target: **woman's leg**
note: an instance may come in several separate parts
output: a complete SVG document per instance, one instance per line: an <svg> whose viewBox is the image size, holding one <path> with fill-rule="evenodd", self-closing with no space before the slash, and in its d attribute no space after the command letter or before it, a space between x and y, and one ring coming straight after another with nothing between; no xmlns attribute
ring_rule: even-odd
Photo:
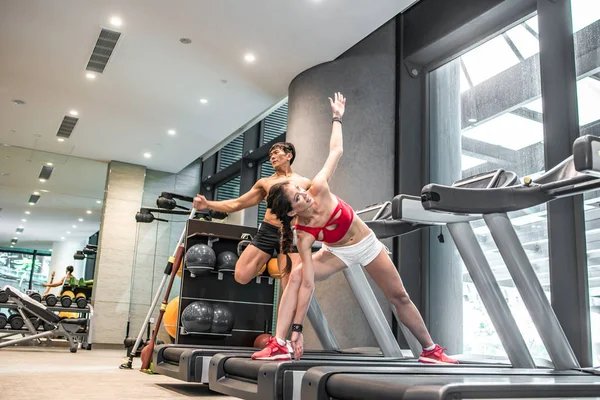
<svg viewBox="0 0 600 400"><path fill-rule="evenodd" d="M419 341L423 348L431 347L434 344L422 318L418 310L410 298L404 287L399 274L384 248L382 249L378 256L369 264L365 268L370 275L384 294L396 309L398 317L403 324L408 328Z"/></svg>

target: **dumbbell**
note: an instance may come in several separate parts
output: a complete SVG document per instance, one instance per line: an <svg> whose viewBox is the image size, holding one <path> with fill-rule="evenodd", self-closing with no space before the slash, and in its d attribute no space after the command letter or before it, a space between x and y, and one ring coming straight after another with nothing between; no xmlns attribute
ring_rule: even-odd
<svg viewBox="0 0 600 400"><path fill-rule="evenodd" d="M0 329L2 329L6 326L8 322L8 318L7 317L4 313L0 313Z"/></svg>
<svg viewBox="0 0 600 400"><path fill-rule="evenodd" d="M12 314L8 319L8 323L11 327L11 329L16 330L21 330L24 325L24 321L20 314Z"/></svg>
<svg viewBox="0 0 600 400"><path fill-rule="evenodd" d="M30 316L29 319L33 326L35 331L37 331L40 325L40 322L38 318L33 316Z"/></svg>
<svg viewBox="0 0 600 400"><path fill-rule="evenodd" d="M43 297L45 301L47 306L52 307L56 306L56 305L58 301L57 297L53 294L49 294Z"/></svg>
<svg viewBox="0 0 600 400"><path fill-rule="evenodd" d="M36 292L33 292L29 294L29 297L33 299L38 302L41 302L42 298L40 294Z"/></svg>
<svg viewBox="0 0 600 400"><path fill-rule="evenodd" d="M0 289L0 303L6 303L8 300L8 295L4 290Z"/></svg>
<svg viewBox="0 0 600 400"><path fill-rule="evenodd" d="M64 291L61 296L60 298L60 302L62 306L66 308L70 307L72 303L75 296L72 291Z"/></svg>
<svg viewBox="0 0 600 400"><path fill-rule="evenodd" d="M44 321L40 319L39 322L40 322L42 327L43 327L43 330L47 331L51 331L55 329L55 326L52 324Z"/></svg>
<svg viewBox="0 0 600 400"><path fill-rule="evenodd" d="M88 303L86 297L84 293L78 293L76 296L76 303L78 308L84 308L86 307Z"/></svg>

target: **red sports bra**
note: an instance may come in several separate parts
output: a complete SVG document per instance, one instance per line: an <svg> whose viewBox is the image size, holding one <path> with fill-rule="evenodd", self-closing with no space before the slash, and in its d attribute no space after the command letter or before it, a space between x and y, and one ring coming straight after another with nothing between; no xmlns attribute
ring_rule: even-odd
<svg viewBox="0 0 600 400"><path fill-rule="evenodd" d="M301 230L307 232L315 237L315 239L319 240L319 235L322 230L323 236L322 242L327 243L335 243L341 240L347 233L353 221L354 213L353 209L346 203L343 200L336 196L338 203L334 209L329 219L323 227L312 227L296 224L295 226L297 230ZM324 228L335 224L339 225L334 229L330 230ZM338 218L332 221L332 220L340 210L342 210Z"/></svg>

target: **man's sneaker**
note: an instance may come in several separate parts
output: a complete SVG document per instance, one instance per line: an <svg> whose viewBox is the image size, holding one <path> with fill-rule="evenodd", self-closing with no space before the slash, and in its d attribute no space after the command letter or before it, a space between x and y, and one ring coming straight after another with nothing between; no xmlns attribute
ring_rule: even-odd
<svg viewBox="0 0 600 400"><path fill-rule="evenodd" d="M436 344L434 349L429 351L423 350L420 356L418 361L422 363L439 364L458 364L457 360L449 357L444 353L445 349Z"/></svg>
<svg viewBox="0 0 600 400"><path fill-rule="evenodd" d="M252 355L252 359L257 360L270 360L287 361L291 360L291 355L288 349L287 343L283 346L279 345L275 337L273 336L265 348L257 352Z"/></svg>

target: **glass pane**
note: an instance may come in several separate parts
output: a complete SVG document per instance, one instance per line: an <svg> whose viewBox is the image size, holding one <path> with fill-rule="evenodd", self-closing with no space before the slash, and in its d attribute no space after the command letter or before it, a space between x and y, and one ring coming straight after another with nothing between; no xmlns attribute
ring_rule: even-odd
<svg viewBox="0 0 600 400"><path fill-rule="evenodd" d="M26 254L4 251L0 251L0 286L9 285L23 291L28 290L33 256L32 254Z"/></svg>
<svg viewBox="0 0 600 400"><path fill-rule="evenodd" d="M432 72L430 76L430 180L435 183L448 184L477 174L502 168L516 173L521 178L539 176L544 170L543 127L541 115L533 108L521 108L522 104L532 105L536 97L524 97L524 93L541 93L539 63L521 63L503 35L498 36ZM438 241L439 229L430 229L431 319L440 331L431 333L447 337L460 336L461 349L451 349L457 352L495 356L504 356L505 352L480 296L451 240ZM487 227L481 219L472 223L477 240L486 257L528 346L534 357L549 358L545 348ZM545 204L509 214L515 230L549 299L549 274L548 243ZM523 58L539 57L539 43L536 37L537 16L505 32ZM444 313L453 312L462 323L439 326ZM475 86L486 80L485 89L467 87L469 78ZM456 288L461 288L462 296L457 301ZM523 84L531 85L531 90L523 90ZM453 308L462 308L462 315L456 312Z"/></svg>
<svg viewBox="0 0 600 400"><path fill-rule="evenodd" d="M580 129L582 135L600 135L600 111L597 106L600 99L600 82L597 74L600 69L600 60L597 56L590 57L598 48L598 35L600 31L600 2L593 0L571 0L571 4L573 21L575 54L579 55L575 61L579 75L577 84L578 110ZM584 205L588 270L588 278L590 302L590 322L592 341L593 365L600 365L600 203L600 191L584 194Z"/></svg>

